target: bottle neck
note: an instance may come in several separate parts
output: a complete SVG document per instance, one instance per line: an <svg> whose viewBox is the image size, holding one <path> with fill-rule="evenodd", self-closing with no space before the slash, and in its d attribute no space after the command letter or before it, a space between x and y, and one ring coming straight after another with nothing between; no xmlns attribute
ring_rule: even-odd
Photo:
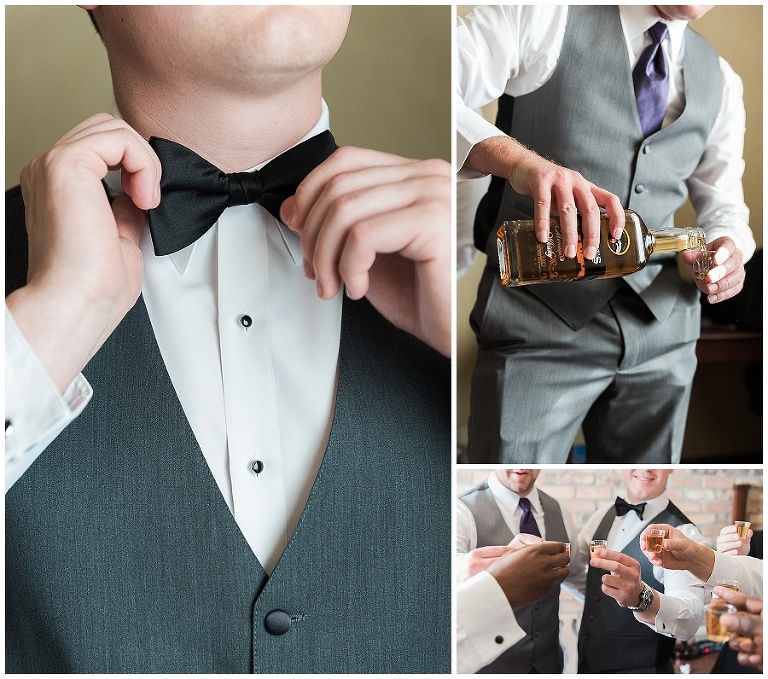
<svg viewBox="0 0 768 679"><path fill-rule="evenodd" d="M706 245L704 230L698 227L692 227L676 228L672 227L653 231L649 231L650 242L649 251L658 254L679 252L684 250L701 249Z"/></svg>

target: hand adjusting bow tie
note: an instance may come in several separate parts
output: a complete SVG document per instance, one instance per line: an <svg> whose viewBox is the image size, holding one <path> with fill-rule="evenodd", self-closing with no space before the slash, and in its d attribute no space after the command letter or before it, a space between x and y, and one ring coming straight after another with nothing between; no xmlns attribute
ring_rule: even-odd
<svg viewBox="0 0 768 679"><path fill-rule="evenodd" d="M644 509L647 503L642 503L635 505L629 503L617 496L615 503L615 508L617 516L622 516L633 510L637 513L638 517L642 520Z"/></svg>
<svg viewBox="0 0 768 679"><path fill-rule="evenodd" d="M330 131L325 131L294 146L272 160L258 171L225 173L192 151L177 143L152 136L149 143L159 158L162 168L161 187L161 200L159 206L148 211L148 219L156 256L170 254L193 243L209 230L227 207L258 203L278 220L281 203L295 192L296 188L311 171L334 152L336 144Z"/></svg>

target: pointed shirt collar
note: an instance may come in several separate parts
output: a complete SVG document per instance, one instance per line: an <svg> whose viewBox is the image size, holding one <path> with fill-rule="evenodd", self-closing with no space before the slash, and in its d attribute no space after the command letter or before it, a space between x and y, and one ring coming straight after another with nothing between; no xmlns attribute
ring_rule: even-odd
<svg viewBox="0 0 768 679"><path fill-rule="evenodd" d="M280 235L288 253L296 266L302 264L303 258L301 249L300 236L292 231L279 221L275 219ZM180 274L184 274L191 260L197 245L196 242L179 251L166 256L173 262ZM324 98L321 102L321 113L317 122L307 134L299 140L297 144L324 131L329 129L329 111ZM110 195L115 196L123 192L121 185L121 176L119 170L108 171L104 180ZM251 172L260 169L272 159L271 158L245 171ZM122 117L115 105L113 114L117 119Z"/></svg>

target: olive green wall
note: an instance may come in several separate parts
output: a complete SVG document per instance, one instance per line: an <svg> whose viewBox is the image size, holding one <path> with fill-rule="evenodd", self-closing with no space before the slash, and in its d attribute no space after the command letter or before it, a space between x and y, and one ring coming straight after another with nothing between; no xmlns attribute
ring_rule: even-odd
<svg viewBox="0 0 768 679"><path fill-rule="evenodd" d="M412 157L438 157L451 160L450 74L452 10L447 6L354 6L349 31L341 49L324 73L324 92L330 108L333 131L340 144L367 146ZM6 188L18 183L19 171L30 158L49 147L72 126L95 112L112 110L111 84L105 51L85 12L74 6L7 6L6 16Z"/></svg>

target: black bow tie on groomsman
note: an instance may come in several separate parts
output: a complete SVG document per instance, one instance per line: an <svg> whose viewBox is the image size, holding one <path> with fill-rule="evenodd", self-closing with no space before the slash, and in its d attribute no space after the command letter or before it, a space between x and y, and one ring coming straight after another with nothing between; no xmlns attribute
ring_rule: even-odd
<svg viewBox="0 0 768 679"><path fill-rule="evenodd" d="M641 520L643 517L644 509L647 503L644 502L636 505L628 503L623 499L617 496L615 503L615 508L617 516L622 516L626 514L630 511L635 511Z"/></svg>
<svg viewBox="0 0 768 679"><path fill-rule="evenodd" d="M330 131L325 131L304 141L282 153L258 171L226 173L180 144L152 136L148 142L159 158L162 168L161 187L161 200L159 206L148 211L148 220L156 255L165 255L181 250L196 241L210 229L227 207L258 203L278 220L281 203L295 193L296 188L311 171L331 155L337 147Z"/></svg>

